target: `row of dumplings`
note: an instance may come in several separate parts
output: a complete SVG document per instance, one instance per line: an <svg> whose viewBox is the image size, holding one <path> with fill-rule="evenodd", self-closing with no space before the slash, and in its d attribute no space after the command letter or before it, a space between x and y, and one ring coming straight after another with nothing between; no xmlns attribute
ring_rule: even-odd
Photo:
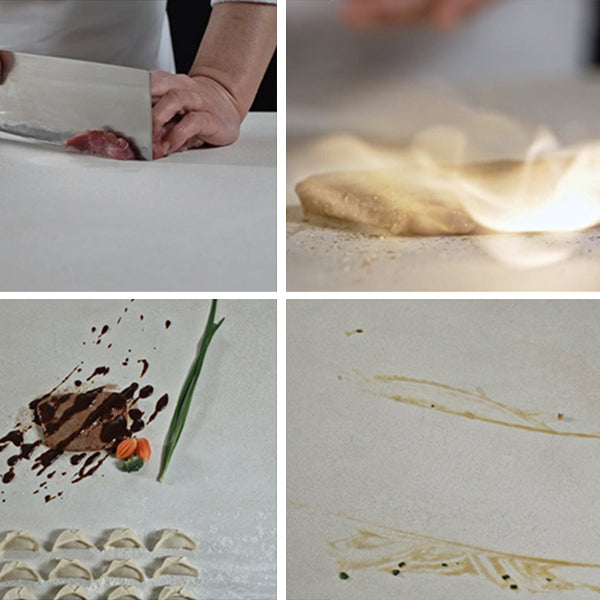
<svg viewBox="0 0 600 600"><path fill-rule="evenodd" d="M81 529L66 529L60 533L52 546L52 551L64 549L95 549L96 547ZM25 531L12 531L7 533L0 545L0 553L8 551L38 551L41 547L38 541ZM196 544L191 538L181 531L176 529L168 529L163 531L161 535L151 550L154 551L163 548L196 550ZM106 550L112 548L145 548L136 533L130 529L114 529L101 549Z"/></svg>
<svg viewBox="0 0 600 600"><path fill-rule="evenodd" d="M91 570L75 559L60 559L48 575L48 580L57 579L83 579L90 580L94 579ZM160 565L154 571L151 577L155 578L165 575L190 576L199 577L199 571L190 564L185 557L177 556L169 556L164 558ZM121 578L134 579L141 582L145 580L144 573L133 560L129 559L112 560L99 578ZM40 577L36 571L22 561L12 561L4 564L0 572L0 581L17 581L22 580L41 581Z"/></svg>
<svg viewBox="0 0 600 600"><path fill-rule="evenodd" d="M68 584L59 589L53 597L53 600L91 600L87 589L81 586L73 584ZM184 587L174 586L165 586L161 590L157 600L196 600L192 593ZM106 600L143 600L140 593L134 586L124 585L116 588L106 596ZM28 588L21 586L9 589L3 597L3 600L37 600Z"/></svg>

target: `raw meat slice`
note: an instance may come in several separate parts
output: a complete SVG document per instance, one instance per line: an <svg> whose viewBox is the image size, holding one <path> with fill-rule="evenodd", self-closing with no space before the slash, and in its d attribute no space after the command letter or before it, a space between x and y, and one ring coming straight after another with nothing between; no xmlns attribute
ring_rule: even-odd
<svg viewBox="0 0 600 600"><path fill-rule="evenodd" d="M138 158L135 150L130 141L126 138L112 132L99 130L87 130L71 138L65 142L65 145L74 149L82 153L119 160L135 160Z"/></svg>

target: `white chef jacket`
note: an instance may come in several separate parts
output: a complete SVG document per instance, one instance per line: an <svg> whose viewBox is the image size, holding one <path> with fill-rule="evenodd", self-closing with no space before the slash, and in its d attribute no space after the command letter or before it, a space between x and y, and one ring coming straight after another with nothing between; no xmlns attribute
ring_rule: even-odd
<svg viewBox="0 0 600 600"><path fill-rule="evenodd" d="M108 63L147 69L157 69L174 72L175 68L166 8L167 0L0 0L0 49ZM276 0L243 0L253 2L276 3ZM213 0L213 3L237 0Z"/></svg>

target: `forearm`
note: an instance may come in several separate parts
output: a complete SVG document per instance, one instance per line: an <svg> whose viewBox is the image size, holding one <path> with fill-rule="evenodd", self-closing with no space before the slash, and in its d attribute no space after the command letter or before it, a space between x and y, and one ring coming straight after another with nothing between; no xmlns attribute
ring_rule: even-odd
<svg viewBox="0 0 600 600"><path fill-rule="evenodd" d="M224 2L214 6L208 26L189 75L209 77L221 84L232 95L241 117L245 116L250 107L276 46L276 6L271 4L262 4L242 2Z"/></svg>

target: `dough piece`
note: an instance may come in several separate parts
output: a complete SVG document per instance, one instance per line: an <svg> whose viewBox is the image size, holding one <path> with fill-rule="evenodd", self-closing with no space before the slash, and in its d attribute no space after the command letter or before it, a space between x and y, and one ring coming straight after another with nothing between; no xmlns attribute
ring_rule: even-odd
<svg viewBox="0 0 600 600"><path fill-rule="evenodd" d="M115 578L124 578L135 579L141 582L143 582L145 578L142 571L133 560L123 559L121 560L113 560L101 576L102 578L106 578L110 577Z"/></svg>
<svg viewBox="0 0 600 600"><path fill-rule="evenodd" d="M405 178L400 170L383 170L344 172L312 176L296 185L296 191L302 204L305 214L337 219L360 226L366 226L375 232L386 231L396 235L435 235L472 233L476 228L476 224L461 204L456 190L453 195L449 193L450 185L443 191L438 190L423 177L414 176L415 166L409 178Z"/></svg>
<svg viewBox="0 0 600 600"><path fill-rule="evenodd" d="M83 579L92 580L93 578L91 571L77 560L73 559L60 559L57 564L48 575L48 579L58 579L62 578L71 579Z"/></svg>
<svg viewBox="0 0 600 600"><path fill-rule="evenodd" d="M154 578L164 575L176 575L193 576L198 577L199 573L197 569L190 564L185 557L175 556L170 556L165 558L160 566L155 571L153 575Z"/></svg>
<svg viewBox="0 0 600 600"><path fill-rule="evenodd" d="M90 600L90 597L86 588L83 587L76 584L67 584L58 591L54 597L54 600L58 600L62 599L69 600L74 600L78 599L83 600Z"/></svg>
<svg viewBox="0 0 600 600"><path fill-rule="evenodd" d="M108 595L107 600L142 600L140 592L133 586L128 585L124 585L116 588Z"/></svg>
<svg viewBox="0 0 600 600"><path fill-rule="evenodd" d="M184 587L172 586L166 586L162 588L158 600L197 600L188 589Z"/></svg>
<svg viewBox="0 0 600 600"><path fill-rule="evenodd" d="M153 549L155 551L160 548L171 548L195 550L197 547L196 543L188 536L180 530L172 529L167 529L162 534L160 538L155 545Z"/></svg>
<svg viewBox="0 0 600 600"><path fill-rule="evenodd" d="M14 561L5 563L0 571L0 581L24 580L41 581L36 571L21 561Z"/></svg>
<svg viewBox="0 0 600 600"><path fill-rule="evenodd" d="M23 586L18 586L20 587L15 587L8 590L3 597L3 600L36 600L35 596L29 591L29 589Z"/></svg>
<svg viewBox="0 0 600 600"><path fill-rule="evenodd" d="M23 550L32 551L38 551L40 548L40 544L34 538L24 531L12 531L7 533L4 539L0 544L0 553L7 551L19 551Z"/></svg>
<svg viewBox="0 0 600 600"><path fill-rule="evenodd" d="M63 549L90 549L95 547L89 540L84 532L79 529L68 529L61 532L58 536L52 547L52 551Z"/></svg>
<svg viewBox="0 0 600 600"><path fill-rule="evenodd" d="M103 547L105 550L112 547L121 548L130 548L132 547L143 548L143 545L134 531L130 529L114 529Z"/></svg>

